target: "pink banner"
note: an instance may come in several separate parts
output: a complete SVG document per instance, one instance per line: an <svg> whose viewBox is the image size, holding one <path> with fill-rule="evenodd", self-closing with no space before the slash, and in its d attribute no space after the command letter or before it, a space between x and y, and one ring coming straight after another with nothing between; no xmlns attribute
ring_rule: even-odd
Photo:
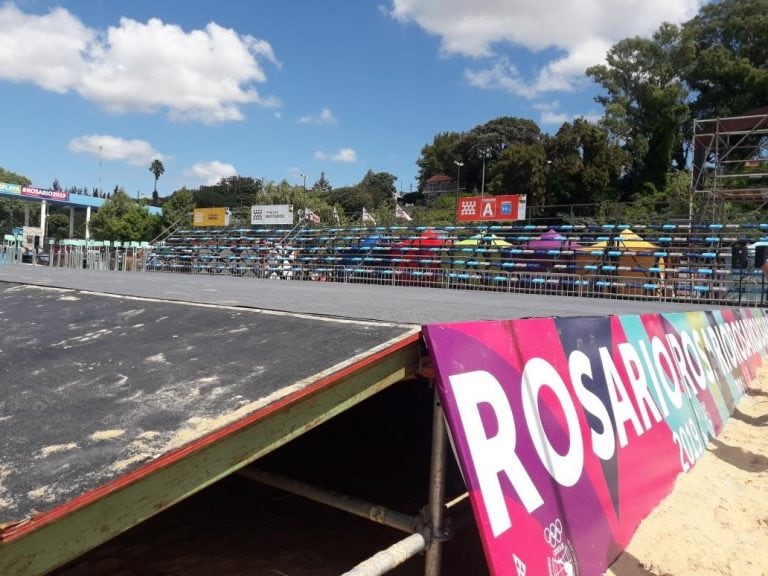
<svg viewBox="0 0 768 576"><path fill-rule="evenodd" d="M51 190L39 188L31 186L23 186L21 190L21 195L24 196L36 198L44 200L63 201L69 201L69 193L61 190Z"/></svg>
<svg viewBox="0 0 768 576"><path fill-rule="evenodd" d="M499 575L536 575L565 576L602 574L629 542L641 520L672 490L677 475L690 469L705 451L709 440L717 435L747 388L768 347L768 321L763 311L733 309L721 311L614 317L528 319L425 326L425 337L437 369L440 396L458 459L467 484L491 573Z"/></svg>

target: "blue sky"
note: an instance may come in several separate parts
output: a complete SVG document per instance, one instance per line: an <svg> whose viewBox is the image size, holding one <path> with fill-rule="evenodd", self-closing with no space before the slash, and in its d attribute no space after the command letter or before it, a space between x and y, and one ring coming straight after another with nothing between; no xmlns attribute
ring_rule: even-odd
<svg viewBox="0 0 768 576"><path fill-rule="evenodd" d="M334 187L356 184L369 169L395 174L399 191L415 190L420 149L442 131L465 131L499 116L531 117L545 132L555 132L563 122L577 116L596 118L602 110L593 100L598 89L583 76L585 67L602 61L608 47L624 37L651 34L662 21L682 22L694 15L706 0L390 0L379 3L345 0L229 0L218 3L202 0L62 0L58 2L35 0L0 1L0 101L2 108L0 167L29 177L37 187L50 187L55 178L64 187L122 187L131 195L151 196L155 179L147 167L158 157L167 169L157 184L162 197L183 186L194 188L234 174L301 185L306 173L308 187L323 173Z"/></svg>

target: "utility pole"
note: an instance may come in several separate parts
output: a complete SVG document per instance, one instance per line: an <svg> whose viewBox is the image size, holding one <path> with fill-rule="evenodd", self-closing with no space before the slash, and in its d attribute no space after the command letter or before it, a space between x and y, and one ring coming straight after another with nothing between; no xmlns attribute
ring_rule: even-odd
<svg viewBox="0 0 768 576"><path fill-rule="evenodd" d="M98 169L98 174L97 181L98 179L97 188L98 196L101 197L102 187L101 173L102 169L102 154L103 146L101 145L99 146Z"/></svg>
<svg viewBox="0 0 768 576"><path fill-rule="evenodd" d="M461 167L464 166L464 163L460 161L454 160L454 163L457 167L457 176L456 195L454 211L454 226L457 226L458 208L460 189L460 175Z"/></svg>

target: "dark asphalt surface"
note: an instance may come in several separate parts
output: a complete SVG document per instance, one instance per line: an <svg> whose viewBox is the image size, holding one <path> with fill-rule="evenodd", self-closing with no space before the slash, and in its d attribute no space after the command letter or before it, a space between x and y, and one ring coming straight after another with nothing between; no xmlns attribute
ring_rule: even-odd
<svg viewBox="0 0 768 576"><path fill-rule="evenodd" d="M428 323L551 316L582 316L706 310L717 307L710 304L703 305L661 302L652 300L642 301L587 298L447 289L262 279L227 276L191 275L165 273L99 272L28 265L0 266L0 282L5 281L179 301L238 306L327 316L424 325Z"/></svg>
<svg viewBox="0 0 768 576"><path fill-rule="evenodd" d="M379 348L416 332L418 328L388 323L360 322L262 311L257 309L208 306L158 300L139 299L0 282L0 509L0 524L16 521L65 502L212 431L258 411L293 392L297 392L351 361L360 361Z"/></svg>
<svg viewBox="0 0 768 576"><path fill-rule="evenodd" d="M414 332L418 325L443 322L547 316L584 316L707 309L711 306L457 290L159 273L98 272L27 265L2 265L0 275L0 438L0 523L20 519L34 511L48 509L136 467L178 445L181 433L202 436L222 419L244 416L344 361L366 355L376 347Z"/></svg>

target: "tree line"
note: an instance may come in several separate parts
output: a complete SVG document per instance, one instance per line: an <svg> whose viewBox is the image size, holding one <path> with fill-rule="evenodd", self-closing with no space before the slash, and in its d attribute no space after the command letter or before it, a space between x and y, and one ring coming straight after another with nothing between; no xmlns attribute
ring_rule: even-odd
<svg viewBox="0 0 768 576"><path fill-rule="evenodd" d="M423 148L418 160L420 189L436 174L456 175L462 189L472 193L482 189L491 194L527 193L529 206L554 207L585 205L594 217L596 207L610 203L627 203L646 217L655 204L665 203L668 210L679 211L688 201L693 120L745 114L768 103L768 0L726 0L703 7L695 17L680 26L664 23L650 38L637 37L621 40L609 50L605 63L591 67L584 73L604 90L595 100L603 107L603 117L594 124L582 118L564 123L554 135L544 134L532 120L510 117L495 119L465 132L442 132ZM765 155L765 139L744 147L745 153ZM549 209L548 216L554 216L558 211Z"/></svg>
<svg viewBox="0 0 768 576"><path fill-rule="evenodd" d="M439 174L454 178L458 194L527 194L532 218L550 221L563 218L603 221L639 221L685 214L692 207L690 166L693 120L740 115L768 104L768 0L725 0L704 6L695 17L679 26L665 23L651 36L622 39L609 50L605 63L587 68L585 75L603 89L596 101L603 107L603 115L596 123L580 117L565 123L553 134L544 133L534 120L514 117L499 117L463 132L439 132L423 147L417 160L419 188L401 198L416 224L447 224L453 220L454 195L445 195L428 204L422 194L430 178ZM155 176L152 199L132 199L117 185L90 223L93 236L121 240L149 240L173 225L190 226L193 207L229 207L236 222L249 225L251 204L290 204L318 215L325 224L360 222L363 207L382 225L395 224L396 175L369 170L358 184L334 189L324 174L309 188L237 175L196 189L183 188L166 197L160 197L156 186L165 169L160 159L153 160L148 170ZM0 201L0 230L17 224L23 210L16 200ZM68 234L68 218L52 207L48 235ZM739 154L758 154L758 160L765 163L766 138L748 141ZM27 178L0 169L0 181L29 184ZM148 203L164 207L163 217L149 215L142 207ZM75 229L82 233L84 224L80 218ZM739 207L730 206L731 216L736 217Z"/></svg>

